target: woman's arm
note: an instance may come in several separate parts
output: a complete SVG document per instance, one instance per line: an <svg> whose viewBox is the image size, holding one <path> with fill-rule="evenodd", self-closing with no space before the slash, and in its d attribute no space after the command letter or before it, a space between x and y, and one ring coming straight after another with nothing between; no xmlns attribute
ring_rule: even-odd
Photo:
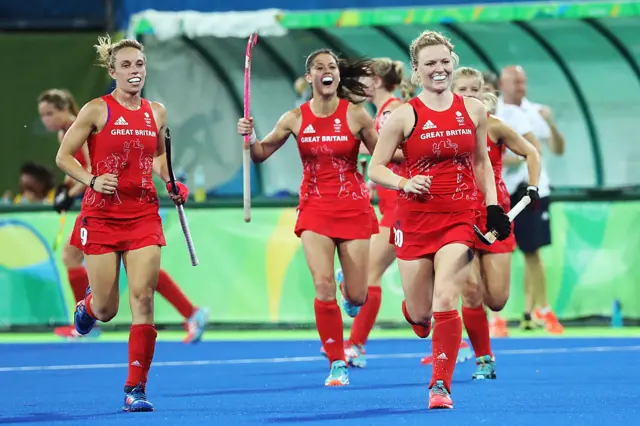
<svg viewBox="0 0 640 426"><path fill-rule="evenodd" d="M84 145L91 134L96 128L101 117L106 114L105 104L100 99L95 99L86 104L81 110L76 119L64 136L56 156L56 164L63 172L83 185L88 186L91 182L94 176L79 163L74 157L76 153Z"/></svg>
<svg viewBox="0 0 640 426"><path fill-rule="evenodd" d="M517 133L503 121L492 115L489 122L490 134L497 136L492 140L497 140L503 142L507 148L516 154L524 158L527 164L529 179L529 185L538 186L539 179L541 168L541 163L539 154L535 147L529 142Z"/></svg>
<svg viewBox="0 0 640 426"><path fill-rule="evenodd" d="M274 128L262 141L257 139L253 125L253 118L247 119L241 118L238 123L238 132L243 135L250 134L250 152L253 163L260 163L266 160L280 148L281 148L293 132L292 130L301 117L301 113L299 108L287 112L279 119Z"/></svg>
<svg viewBox="0 0 640 426"><path fill-rule="evenodd" d="M387 166L401 142L407 137L414 125L415 117L414 119L413 108L409 105L403 105L390 115L381 131L380 135L371 159L368 170L369 178L375 183L390 189L401 190L408 193L413 193L420 194L428 192L431 182L431 177L422 175L414 176L410 179L397 175L390 170Z"/></svg>

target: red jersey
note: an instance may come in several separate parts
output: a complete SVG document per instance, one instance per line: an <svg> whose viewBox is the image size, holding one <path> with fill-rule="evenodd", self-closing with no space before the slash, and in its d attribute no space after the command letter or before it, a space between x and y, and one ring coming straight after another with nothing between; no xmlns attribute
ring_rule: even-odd
<svg viewBox="0 0 640 426"><path fill-rule="evenodd" d="M471 158L476 142L475 126L466 109L463 97L455 94L451 107L444 111L435 111L429 108L417 97L410 101L416 115L416 121L412 133L401 146L407 163L408 178L418 175L432 176L432 181L428 194L410 194L399 190L398 201L398 208L428 212L454 212L477 209L479 197L471 162Z"/></svg>
<svg viewBox="0 0 640 426"><path fill-rule="evenodd" d="M495 177L495 181L498 205L502 206L507 213L509 211L510 203L510 196L502 177L502 159L506 148L504 144L500 143L497 143L490 138L489 134L487 134L487 148L489 157ZM488 120L490 120L490 114L488 114ZM482 199L482 193L478 196ZM484 205L484 199L483 201L483 207Z"/></svg>
<svg viewBox="0 0 640 426"><path fill-rule="evenodd" d="M158 131L149 101L142 99L140 108L136 110L129 110L117 102L111 94L102 97L108 108L108 118L105 126L100 132L92 134L87 141L89 150L93 174L97 176L109 173L118 176L118 187L113 195L101 194L90 188L86 189L81 210L81 216L117 219L132 219L158 213L158 199L152 176L154 158L158 143Z"/></svg>
<svg viewBox="0 0 640 426"><path fill-rule="evenodd" d="M82 167L86 169L87 168L87 164L86 159L84 155L84 153L82 149L80 149L74 156L75 159L80 163Z"/></svg>
<svg viewBox="0 0 640 426"><path fill-rule="evenodd" d="M401 100L395 97L391 97L380 107L376 114L375 119L375 127L378 134L380 133L382 126L392 111L384 110L392 103L397 101L401 103ZM402 176L406 176L406 165L404 161L400 163L391 161L387 166L392 172L398 175Z"/></svg>
<svg viewBox="0 0 640 426"><path fill-rule="evenodd" d="M363 177L358 170L357 161L360 141L354 137L348 125L347 112L350 104L348 100L340 99L337 110L329 117L317 117L311 110L309 101L300 106L302 122L297 139L298 146L303 166L303 177L300 189L300 207L321 210L362 210L370 208L369 194Z"/></svg>

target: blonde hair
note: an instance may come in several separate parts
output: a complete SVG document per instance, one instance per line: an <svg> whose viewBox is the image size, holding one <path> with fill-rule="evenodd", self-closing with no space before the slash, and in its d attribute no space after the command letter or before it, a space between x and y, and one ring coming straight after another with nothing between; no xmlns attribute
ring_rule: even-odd
<svg viewBox="0 0 640 426"><path fill-rule="evenodd" d="M496 95L490 92L484 92L482 101L485 106L485 107L490 114L495 114L498 101L498 99Z"/></svg>
<svg viewBox="0 0 640 426"><path fill-rule="evenodd" d="M449 38L438 32L430 30L428 30L421 33L417 38L413 40L410 46L410 53L411 63L413 70L411 82L416 85L420 84L420 79L417 72L418 64L418 54L424 47L441 45L445 46L450 52L455 65L457 65L459 61L458 55L454 52L454 46Z"/></svg>
<svg viewBox="0 0 640 426"><path fill-rule="evenodd" d="M374 74L381 79L384 89L391 93L398 87L400 91L403 101L407 101L415 95L416 87L409 81L405 80L404 63L401 61L394 61L389 58L377 58L373 60L372 66Z"/></svg>
<svg viewBox="0 0 640 426"><path fill-rule="evenodd" d="M456 83L459 78L465 77L470 78L474 78L478 80L480 85L481 90L485 83L483 73L475 68L467 67L459 67L454 71L452 83L452 88L455 88ZM485 106L488 112L494 114L497 104L498 100L496 96L492 93L484 93L481 100Z"/></svg>
<svg viewBox="0 0 640 426"><path fill-rule="evenodd" d="M115 58L118 51L124 48L135 48L144 54L144 46L136 40L130 39L123 39L113 44L110 37L107 33L104 37L98 37L98 44L94 45L98 56L98 65L109 70L115 69Z"/></svg>
<svg viewBox="0 0 640 426"><path fill-rule="evenodd" d="M54 106L57 110L61 111L66 109L75 116L77 116L79 111L77 104L72 94L68 90L64 89L57 89L53 88L45 91L39 95L38 99L38 103L46 102Z"/></svg>

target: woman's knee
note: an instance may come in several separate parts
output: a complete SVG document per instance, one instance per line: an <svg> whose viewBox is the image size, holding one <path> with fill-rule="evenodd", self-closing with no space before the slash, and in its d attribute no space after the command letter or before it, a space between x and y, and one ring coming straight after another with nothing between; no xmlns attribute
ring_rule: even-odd
<svg viewBox="0 0 640 426"><path fill-rule="evenodd" d="M362 306L366 302L368 290L368 285L367 287L366 282L362 282L361 285L356 285L352 282L350 283L345 280L342 291L345 298L346 298L353 304L357 306Z"/></svg>
<svg viewBox="0 0 640 426"><path fill-rule="evenodd" d="M462 305L468 308L474 308L480 306L483 302L483 293L481 283L476 277L469 277L463 285L462 290Z"/></svg>
<svg viewBox="0 0 640 426"><path fill-rule="evenodd" d="M110 321L117 315L119 302L106 301L101 303L101 301L95 299L94 296L91 303L91 308L97 320L105 323Z"/></svg>
<svg viewBox="0 0 640 426"><path fill-rule="evenodd" d="M410 323L417 324L428 324L431 320L433 313L432 305L426 301L421 303L417 303L406 300L405 303L407 313L410 318L406 318Z"/></svg>
<svg viewBox="0 0 640 426"><path fill-rule="evenodd" d="M142 315L147 315L153 313L154 303L154 290L152 286L148 286L143 288L134 288L130 287L130 304L132 312Z"/></svg>
<svg viewBox="0 0 640 426"><path fill-rule="evenodd" d="M459 297L459 293L446 290L442 291L435 291L433 305L434 303L434 309L438 311L446 311L453 310L457 309Z"/></svg>
<svg viewBox="0 0 640 426"><path fill-rule="evenodd" d="M81 267L83 262L83 255L82 251L71 245L67 244L64 248L62 255L62 260L64 265L67 269Z"/></svg>
<svg viewBox="0 0 640 426"><path fill-rule="evenodd" d="M329 273L325 273L323 274L318 274L313 277L313 281L317 299L323 301L330 301L335 299L336 293L336 285L335 280L333 275Z"/></svg>
<svg viewBox="0 0 640 426"><path fill-rule="evenodd" d="M490 309L495 312L501 311L505 306L508 300L509 296L509 288L507 285L506 289L500 292L487 292L484 296L484 304Z"/></svg>

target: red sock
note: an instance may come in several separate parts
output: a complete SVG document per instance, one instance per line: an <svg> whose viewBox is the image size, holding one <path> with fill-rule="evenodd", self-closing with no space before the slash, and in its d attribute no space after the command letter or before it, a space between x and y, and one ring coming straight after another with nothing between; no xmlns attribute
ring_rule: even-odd
<svg viewBox="0 0 640 426"><path fill-rule="evenodd" d="M316 324L320 338L330 363L340 360L345 361L344 350L343 324L341 312L336 300L328 301L321 301L315 298L314 305Z"/></svg>
<svg viewBox="0 0 640 426"><path fill-rule="evenodd" d="M436 384L436 380L442 380L447 390L451 391L451 381L455 366L462 335L462 322L457 310L434 313L435 323L434 333L432 339L432 356L433 360L432 369L432 378L429 388Z"/></svg>
<svg viewBox="0 0 640 426"><path fill-rule="evenodd" d="M77 303L83 299L86 291L89 284L88 276L86 270L83 265L79 267L71 268L67 268L69 282L73 292L76 303Z"/></svg>
<svg viewBox="0 0 640 426"><path fill-rule="evenodd" d="M152 361L154 355L157 333L154 325L145 324L131 325L128 347L128 358L129 362L128 371L128 377L124 387L134 387L141 383L145 386L147 382L148 374Z"/></svg>
<svg viewBox="0 0 640 426"><path fill-rule="evenodd" d="M409 315L406 306L406 302L407 301L403 300L402 305L402 311L404 316L406 320L411 326L414 332L418 337L422 338L426 338L429 336L431 329L431 324L430 320L427 324L418 324L414 322Z"/></svg>
<svg viewBox="0 0 640 426"><path fill-rule="evenodd" d="M156 291L163 296L186 320L192 315L195 310L194 306L184 294L177 284L172 279L167 272L160 268L160 271Z"/></svg>
<svg viewBox="0 0 640 426"><path fill-rule="evenodd" d="M462 307L462 318L475 354L476 358L486 355L492 356L489 327L489 323L483 306L482 305L476 308L470 308Z"/></svg>
<svg viewBox="0 0 640 426"><path fill-rule="evenodd" d="M91 301L93 296L91 293L85 297L85 308L88 315L92 318L96 319L96 317L91 307Z"/></svg>
<svg viewBox="0 0 640 426"><path fill-rule="evenodd" d="M349 342L356 345L363 345L365 344L374 325L381 305L381 287L373 286L368 287L368 294L366 302L361 308L358 314L355 318L352 325Z"/></svg>

